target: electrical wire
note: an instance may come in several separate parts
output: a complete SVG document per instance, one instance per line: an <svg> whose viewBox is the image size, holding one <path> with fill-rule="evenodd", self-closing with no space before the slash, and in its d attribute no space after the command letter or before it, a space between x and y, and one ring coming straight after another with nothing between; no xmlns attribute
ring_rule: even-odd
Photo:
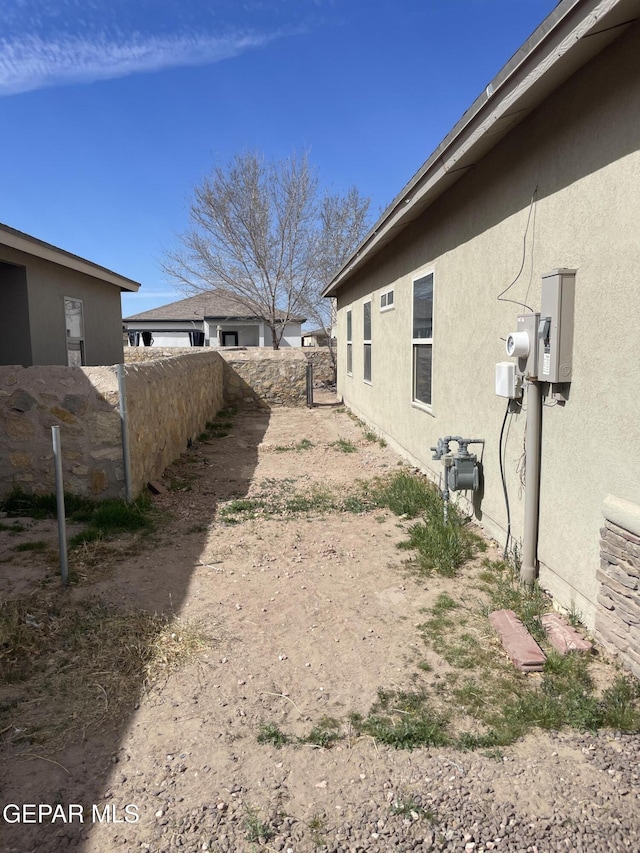
<svg viewBox="0 0 640 853"><path fill-rule="evenodd" d="M504 294L508 292L518 281L524 269L526 258L526 244L529 227L536 197L538 190L537 184L531 198L526 226L523 238L523 246L521 266L516 276L513 280L497 297L497 301L503 301L518 305L533 313L533 308L523 302L516 300L503 298Z"/></svg>
<svg viewBox="0 0 640 853"><path fill-rule="evenodd" d="M510 538L511 538L511 521L510 506L504 468L503 455L503 438L509 412L509 407L510 401L508 401L505 412L500 433L499 442L499 458L500 472L505 502L507 517L507 533L503 555L503 559L506 560L508 555Z"/></svg>

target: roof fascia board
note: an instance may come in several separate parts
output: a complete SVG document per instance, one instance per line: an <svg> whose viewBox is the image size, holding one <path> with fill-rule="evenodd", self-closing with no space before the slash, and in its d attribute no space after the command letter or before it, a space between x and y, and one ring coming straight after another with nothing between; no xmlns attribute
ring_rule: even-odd
<svg viewBox="0 0 640 853"><path fill-rule="evenodd" d="M460 169L460 177L470 167L473 153L501 118L518 112L518 103L559 63L565 62L571 52L605 16L618 6L633 5L625 0L565 0L549 15L476 100L419 170L394 200L324 291L322 296L333 296L350 275L365 262L375 249L389 241L391 230L398 230L418 215L415 208L425 209L428 203L443 191L444 179ZM501 138L503 134L495 136L495 143Z"/></svg>
<svg viewBox="0 0 640 853"><path fill-rule="evenodd" d="M117 286L122 289L132 292L137 292L141 285L137 282L120 275L106 268L65 251L4 225L0 225L0 245L4 245L24 253L74 270Z"/></svg>

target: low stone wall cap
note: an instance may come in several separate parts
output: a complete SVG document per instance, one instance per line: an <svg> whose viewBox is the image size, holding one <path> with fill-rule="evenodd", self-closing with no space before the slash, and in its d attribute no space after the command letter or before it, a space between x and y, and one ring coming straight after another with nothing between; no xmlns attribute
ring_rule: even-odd
<svg viewBox="0 0 640 853"><path fill-rule="evenodd" d="M636 536L640 536L640 504L608 494L603 503L602 513L606 519L620 527L627 530Z"/></svg>

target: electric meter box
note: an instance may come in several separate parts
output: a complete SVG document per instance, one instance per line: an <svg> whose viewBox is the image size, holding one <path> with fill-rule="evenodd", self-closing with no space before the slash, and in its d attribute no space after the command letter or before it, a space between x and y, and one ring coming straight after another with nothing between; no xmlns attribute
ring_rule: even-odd
<svg viewBox="0 0 640 853"><path fill-rule="evenodd" d="M529 348L526 355L518 357L518 368L520 373L525 376L532 378L537 376L538 364L538 332L540 315L536 313L521 315L517 316L517 328L518 332L527 336L529 343Z"/></svg>
<svg viewBox="0 0 640 853"><path fill-rule="evenodd" d="M568 269L557 269L543 276L542 281L540 316L538 327L538 378L539 382L560 383L570 382L572 377L572 361L576 270Z"/></svg>

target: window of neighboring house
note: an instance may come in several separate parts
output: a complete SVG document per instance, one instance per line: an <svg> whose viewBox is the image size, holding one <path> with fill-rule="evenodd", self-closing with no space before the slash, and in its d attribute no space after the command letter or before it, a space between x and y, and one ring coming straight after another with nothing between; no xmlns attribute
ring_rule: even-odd
<svg viewBox="0 0 640 853"><path fill-rule="evenodd" d="M380 311L385 311L390 310L394 308L394 290L392 289L381 294L380 299Z"/></svg>
<svg viewBox="0 0 640 853"><path fill-rule="evenodd" d="M352 333L352 311L350 308L346 313L346 324L347 328L346 333L347 348L346 359L346 371L348 375L352 375L353 370Z"/></svg>
<svg viewBox="0 0 640 853"><path fill-rule="evenodd" d="M430 407L432 402L432 360L433 338L433 300L434 278L433 273L430 273L413 281L413 329L412 336L413 358L413 389L412 398L414 402Z"/></svg>
<svg viewBox="0 0 640 853"><path fill-rule="evenodd" d="M85 346L83 312L83 305L82 300L73 298L64 297L65 310L66 332L66 341L68 364L70 366L81 366L85 364Z"/></svg>
<svg viewBox="0 0 640 853"><path fill-rule="evenodd" d="M365 382L371 382L371 301L364 302L363 311L363 333L364 355L364 364L363 377Z"/></svg>

